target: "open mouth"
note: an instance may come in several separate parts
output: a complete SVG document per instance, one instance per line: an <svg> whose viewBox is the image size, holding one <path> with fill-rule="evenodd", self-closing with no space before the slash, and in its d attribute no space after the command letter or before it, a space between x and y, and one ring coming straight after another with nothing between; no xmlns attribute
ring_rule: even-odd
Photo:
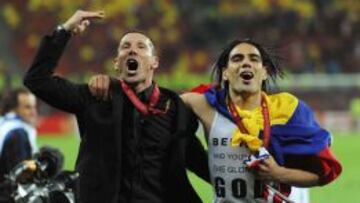
<svg viewBox="0 0 360 203"><path fill-rule="evenodd" d="M248 71L245 71L241 73L240 76L242 79L247 80L251 80L254 76L254 74L253 73Z"/></svg>
<svg viewBox="0 0 360 203"><path fill-rule="evenodd" d="M129 71L136 71L138 68L138 61L137 61L134 59L128 59L126 63L127 66Z"/></svg>

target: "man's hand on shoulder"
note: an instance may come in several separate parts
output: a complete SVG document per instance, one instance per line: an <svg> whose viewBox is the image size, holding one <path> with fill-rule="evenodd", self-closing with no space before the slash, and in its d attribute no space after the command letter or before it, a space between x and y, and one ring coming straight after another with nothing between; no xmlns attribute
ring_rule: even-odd
<svg viewBox="0 0 360 203"><path fill-rule="evenodd" d="M104 11L87 11L79 10L74 13L62 26L63 26L65 30L69 31L73 34L80 34L84 32L90 24L91 21L94 20L98 19L102 19L106 16L105 15Z"/></svg>
<svg viewBox="0 0 360 203"><path fill-rule="evenodd" d="M88 83L88 86L89 90L93 96L99 99L105 100L109 99L110 95L109 93L110 91L110 83L111 81L110 76L106 75L96 75L91 77Z"/></svg>

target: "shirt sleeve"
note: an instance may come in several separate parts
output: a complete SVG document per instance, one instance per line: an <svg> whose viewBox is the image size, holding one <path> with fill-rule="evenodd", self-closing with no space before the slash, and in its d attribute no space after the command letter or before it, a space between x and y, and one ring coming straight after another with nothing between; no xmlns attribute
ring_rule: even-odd
<svg viewBox="0 0 360 203"><path fill-rule="evenodd" d="M198 176L204 180L208 182L210 182L210 176L208 168L208 159L207 152L204 148L199 139L197 138L196 133L198 126L198 121L194 113L192 112L188 109L185 109L189 112L187 119L186 118L188 128L187 129L187 133L188 135L186 139L185 153L186 167L193 172Z"/></svg>
<svg viewBox="0 0 360 203"><path fill-rule="evenodd" d="M54 75L55 68L56 68L62 54L71 35L65 32L55 32L50 36L45 36L42 40L34 60L24 78L24 85L28 87L35 95L49 104L57 108L70 113L77 113L83 109L84 103L88 100L90 93L86 84L76 84L61 77Z"/></svg>

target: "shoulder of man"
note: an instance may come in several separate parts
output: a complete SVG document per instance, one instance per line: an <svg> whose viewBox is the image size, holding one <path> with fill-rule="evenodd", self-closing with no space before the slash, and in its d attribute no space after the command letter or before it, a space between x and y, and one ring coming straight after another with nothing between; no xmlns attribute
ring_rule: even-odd
<svg viewBox="0 0 360 203"><path fill-rule="evenodd" d="M2 142L4 143L0 143L2 147L1 146L0 151L2 151L1 148L5 148L7 144L8 145L15 145L20 147L24 146L30 142L28 135L28 132L23 128L16 128L9 130L6 134Z"/></svg>
<svg viewBox="0 0 360 203"><path fill-rule="evenodd" d="M281 124L294 125L294 124L303 126L314 127L318 126L314 113L311 107L304 101L299 99L290 93L283 92L277 94L269 95L268 98L270 112L270 116L272 120L272 125Z"/></svg>
<svg viewBox="0 0 360 203"><path fill-rule="evenodd" d="M269 94L268 97L270 102L275 102L283 104L294 103L298 102L299 99L294 95L290 93L286 92L279 92L281 93Z"/></svg>
<svg viewBox="0 0 360 203"><path fill-rule="evenodd" d="M270 116L273 125L276 124L284 124L288 122L294 114L295 113L297 108L298 108L299 100L293 95L289 93L285 92L280 92L282 93L272 94L267 96L267 101L270 114Z"/></svg>
<svg viewBox="0 0 360 203"><path fill-rule="evenodd" d="M179 99L179 94L174 91L167 88L161 87L159 87L161 94L165 94L167 96L175 99Z"/></svg>
<svg viewBox="0 0 360 203"><path fill-rule="evenodd" d="M184 104L181 99L179 95L179 94L174 91L167 88L161 87L159 87L160 91L160 103L172 103L176 105L176 107L180 107L184 106Z"/></svg>
<svg viewBox="0 0 360 203"><path fill-rule="evenodd" d="M11 130L7 133L7 135L6 139L20 138L23 139L21 138L27 139L28 137L27 138L28 132L24 129L26 128L22 128L18 127L20 128L15 128Z"/></svg>
<svg viewBox="0 0 360 203"><path fill-rule="evenodd" d="M197 121L196 116L192 110L186 106L182 99L180 97L178 93L177 93L172 90L166 88L160 87L160 90L161 94L165 95L165 102L172 102L175 106L177 114L177 119L179 122L180 126L178 126L179 129L188 130L190 129L192 132L196 127L197 129Z"/></svg>

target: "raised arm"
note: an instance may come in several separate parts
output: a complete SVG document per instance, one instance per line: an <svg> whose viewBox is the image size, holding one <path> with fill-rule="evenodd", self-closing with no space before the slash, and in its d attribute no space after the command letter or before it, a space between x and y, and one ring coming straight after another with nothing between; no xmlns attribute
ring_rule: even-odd
<svg viewBox="0 0 360 203"><path fill-rule="evenodd" d="M45 36L42 40L35 58L24 79L24 84L38 97L53 106L60 109L72 113L78 113L82 108L86 99L89 94L88 87L85 85L76 85L60 77L54 75L54 71L67 43L69 40L72 34L76 34L84 32L90 23L90 20L98 18L103 18L104 14L101 12L96 12L78 11L67 21L61 26L58 27L51 36Z"/></svg>

